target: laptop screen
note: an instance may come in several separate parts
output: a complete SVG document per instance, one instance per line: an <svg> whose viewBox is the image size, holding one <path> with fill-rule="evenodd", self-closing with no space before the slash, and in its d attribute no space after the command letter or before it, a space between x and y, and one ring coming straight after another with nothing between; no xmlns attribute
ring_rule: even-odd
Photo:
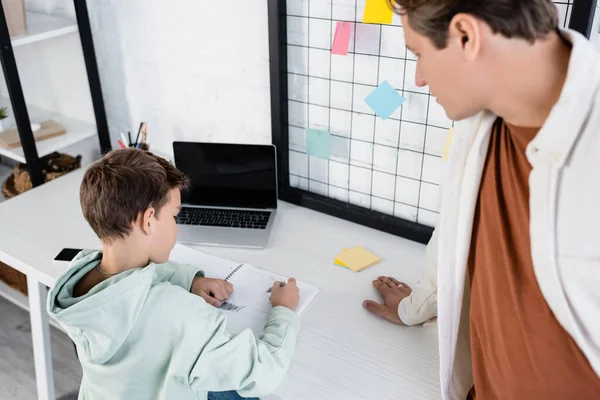
<svg viewBox="0 0 600 400"><path fill-rule="evenodd" d="M182 193L182 203L200 206L214 206L248 208L276 208L277 202L276 153L275 147L270 145L221 144L213 143L183 142L174 142L173 146L176 167L190 178L190 188Z"/></svg>

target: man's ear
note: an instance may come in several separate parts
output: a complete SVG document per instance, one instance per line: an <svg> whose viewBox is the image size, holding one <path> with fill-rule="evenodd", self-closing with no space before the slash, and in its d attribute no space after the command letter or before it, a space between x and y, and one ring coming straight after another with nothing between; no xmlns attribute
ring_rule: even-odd
<svg viewBox="0 0 600 400"><path fill-rule="evenodd" d="M449 25L449 45L455 46L461 50L465 61L474 61L479 54L482 40L480 22L477 18L469 14L460 13L455 15Z"/></svg>
<svg viewBox="0 0 600 400"><path fill-rule="evenodd" d="M152 207L150 207L144 211L141 216L141 228L143 232L147 235L151 235L156 215L155 209Z"/></svg>

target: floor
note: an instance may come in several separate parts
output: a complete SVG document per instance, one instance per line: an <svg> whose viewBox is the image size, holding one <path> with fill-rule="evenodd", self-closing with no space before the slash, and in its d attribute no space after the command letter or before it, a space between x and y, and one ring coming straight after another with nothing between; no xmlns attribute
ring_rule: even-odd
<svg viewBox="0 0 600 400"><path fill-rule="evenodd" d="M33 400L37 398L36 390L30 325L28 312L0 297L0 400ZM72 343L66 334L56 329L51 327L54 373L56 396L59 398L78 389L82 374L80 366L76 357Z"/></svg>

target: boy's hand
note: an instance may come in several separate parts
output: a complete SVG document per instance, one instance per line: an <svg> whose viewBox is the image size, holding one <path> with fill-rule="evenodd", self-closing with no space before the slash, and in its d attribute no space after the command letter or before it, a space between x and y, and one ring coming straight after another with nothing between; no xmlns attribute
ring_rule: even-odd
<svg viewBox="0 0 600 400"><path fill-rule="evenodd" d="M401 300L407 297L411 294L412 290L409 286L393 278L380 276L377 280L373 281L373 285L382 296L385 304L382 304L369 300L364 301L363 306L365 309L389 321L399 325L405 325L398 315L398 307Z"/></svg>
<svg viewBox="0 0 600 400"><path fill-rule="evenodd" d="M220 279L216 279L196 277L192 284L191 292L202 297L206 302L217 308L221 307L223 301L225 301L234 292L232 284Z"/></svg>
<svg viewBox="0 0 600 400"><path fill-rule="evenodd" d="M294 278L290 278L285 286L281 286L282 282L274 282L271 293L271 302L274 307L278 306L282 306L294 311L298 303L300 298L299 294L299 290L296 284L296 280Z"/></svg>

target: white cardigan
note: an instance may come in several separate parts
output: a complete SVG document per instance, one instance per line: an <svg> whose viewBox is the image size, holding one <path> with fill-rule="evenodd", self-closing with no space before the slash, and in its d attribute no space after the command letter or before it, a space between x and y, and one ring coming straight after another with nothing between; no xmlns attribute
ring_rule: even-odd
<svg viewBox="0 0 600 400"><path fill-rule="evenodd" d="M570 335L585 355L595 372L600 376L600 55L584 36L566 29L563 33L573 45L566 81L558 101L538 134L526 149L526 155L533 168L529 178L530 194L530 226L531 248L535 274L545 300L561 325ZM400 303L399 316L409 325L420 323L438 315L441 387L443 399L464 400L473 384L469 336L469 288L466 276L474 213L492 126L497 117L488 111L456 124L446 170L450 171L445 178L441 198L442 204L439 222L427 249L427 263L421 281L414 287L411 295Z"/></svg>

